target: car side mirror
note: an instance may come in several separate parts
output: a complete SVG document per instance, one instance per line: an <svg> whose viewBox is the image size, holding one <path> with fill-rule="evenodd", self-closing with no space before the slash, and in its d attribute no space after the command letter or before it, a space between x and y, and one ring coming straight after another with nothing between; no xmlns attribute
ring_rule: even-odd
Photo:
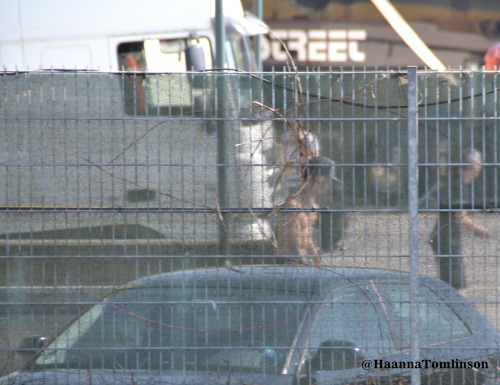
<svg viewBox="0 0 500 385"><path fill-rule="evenodd" d="M359 366L363 358L359 348L357 348L355 344L349 341L335 340L327 340L322 343L317 352L310 362L311 370L316 371L320 370L325 371L340 370L351 369Z"/></svg>
<svg viewBox="0 0 500 385"><path fill-rule="evenodd" d="M317 380L317 376L321 373L332 371L352 369L360 366L363 359L360 349L353 343L349 341L339 340L325 340L318 348L315 354L310 359L305 362L303 367L294 380L293 385L310 385L322 382Z"/></svg>
<svg viewBox="0 0 500 385"><path fill-rule="evenodd" d="M186 70L189 71L202 71L206 70L205 55L204 49L201 45L197 44L192 44L187 46L185 50Z"/></svg>
<svg viewBox="0 0 500 385"><path fill-rule="evenodd" d="M47 341L47 337L43 336L32 336L23 339L17 347L15 352L20 355L24 361L31 361L35 356L45 345Z"/></svg>

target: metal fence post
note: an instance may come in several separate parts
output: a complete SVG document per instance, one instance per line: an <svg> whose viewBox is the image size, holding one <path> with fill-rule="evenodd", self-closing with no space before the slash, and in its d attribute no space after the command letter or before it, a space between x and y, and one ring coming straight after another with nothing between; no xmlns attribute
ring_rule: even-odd
<svg viewBox="0 0 500 385"><path fill-rule="evenodd" d="M262 36L257 34L254 38L254 45L257 67L257 71L262 71L262 61L261 46ZM263 0L256 0L254 6L254 10L255 14L259 20L263 20Z"/></svg>
<svg viewBox="0 0 500 385"><path fill-rule="evenodd" d="M225 41L225 20L223 4L224 2L221 0L216 0L216 15L215 19L216 41L216 66L219 70L225 68L225 53L224 49Z"/></svg>
<svg viewBox="0 0 500 385"><path fill-rule="evenodd" d="M219 253L225 255L229 254L228 232L226 226L227 216L222 212L229 207L228 186L228 182L229 148L229 142L227 138L229 130L227 119L229 118L230 109L228 105L228 92L232 92L228 88L230 80L226 72L220 72L217 76L217 91L218 97L216 109L218 118L217 123L217 193L216 191L218 208L222 210L219 214L221 218L218 223L219 237L218 245L219 247Z"/></svg>
<svg viewBox="0 0 500 385"><path fill-rule="evenodd" d="M419 360L419 271L418 236L418 133L418 99L417 95L418 89L417 67L408 67L408 185L409 207L409 247L410 269L410 324L411 342L410 349L411 359L414 363ZM411 385L420 385L420 369L413 369L411 373Z"/></svg>
<svg viewBox="0 0 500 385"><path fill-rule="evenodd" d="M228 144L226 139L227 131L225 118L227 118L228 109L227 108L227 94L226 89L228 82L227 75L222 71L225 67L225 54L224 50L225 38L225 20L222 0L216 0L216 65L220 72L217 76L217 80L216 84L218 96L216 109L217 113L217 118L223 118L217 120L217 196L219 208L227 208L227 166L228 162L227 151ZM224 217L221 213L222 218L219 222L219 252L222 254L228 254L228 245L227 230L223 221Z"/></svg>

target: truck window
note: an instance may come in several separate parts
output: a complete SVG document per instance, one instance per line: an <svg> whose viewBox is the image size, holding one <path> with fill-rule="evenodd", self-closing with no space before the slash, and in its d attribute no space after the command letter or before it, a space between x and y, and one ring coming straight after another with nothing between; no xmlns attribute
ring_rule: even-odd
<svg viewBox="0 0 500 385"><path fill-rule="evenodd" d="M144 44L148 71L155 72L181 72L188 71L185 52L188 46L201 46L205 55L205 61L207 68L213 68L212 57L212 52L209 39L203 38L183 39L161 40L154 39L145 41Z"/></svg>
<svg viewBox="0 0 500 385"><path fill-rule="evenodd" d="M189 46L196 45L202 48L205 55L206 68L213 68L212 50L209 39L205 37L198 38L182 39L166 39L164 40L154 39L138 42L123 43L118 46L118 53L119 69L126 71L174 72L185 72L187 70L185 50Z"/></svg>
<svg viewBox="0 0 500 385"><path fill-rule="evenodd" d="M248 37L242 36L238 39L233 39L226 42L228 46L225 48L229 51L227 60L230 62L228 64L230 68L236 68L240 70L247 71L256 71L257 69L255 63L255 59L253 51L252 53L251 43ZM234 58L234 63L231 62L231 58Z"/></svg>
<svg viewBox="0 0 500 385"><path fill-rule="evenodd" d="M123 43L118 46L118 56L119 68L124 71L145 71L146 69L144 58L143 42L135 42L131 43Z"/></svg>
<svg viewBox="0 0 500 385"><path fill-rule="evenodd" d="M193 46L201 47L204 56L206 68L213 68L212 51L210 41L207 37L197 37L195 38L171 39L154 39L138 42L123 43L118 46L118 59L120 69L124 71L152 72L156 74L131 74L124 80L126 112L133 115L143 115L154 111L155 114L164 108L183 106L193 106L193 97L196 92L191 89L190 76L185 74L187 70L186 57L186 48ZM174 73L174 75L162 76L161 73Z"/></svg>

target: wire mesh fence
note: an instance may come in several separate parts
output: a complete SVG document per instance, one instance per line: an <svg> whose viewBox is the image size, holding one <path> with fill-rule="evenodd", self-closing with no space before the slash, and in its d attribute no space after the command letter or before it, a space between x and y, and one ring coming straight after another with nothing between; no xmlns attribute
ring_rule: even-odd
<svg viewBox="0 0 500 385"><path fill-rule="evenodd" d="M0 374L7 374L25 366L27 379L48 382L86 383L143 381L150 384L161 378L167 383L354 383L409 383L411 373L425 384L495 383L500 345L498 291L498 118L497 114L499 79L495 73L418 71L413 78L407 70L315 73L102 73L65 71L0 73L0 177L0 301ZM411 225L411 207L418 207L417 221ZM418 160L409 156L412 146L418 150ZM417 255L411 250L411 239L417 240ZM419 178L410 178L413 164ZM408 284L417 276L418 286ZM3 382L17 383L12 376Z"/></svg>

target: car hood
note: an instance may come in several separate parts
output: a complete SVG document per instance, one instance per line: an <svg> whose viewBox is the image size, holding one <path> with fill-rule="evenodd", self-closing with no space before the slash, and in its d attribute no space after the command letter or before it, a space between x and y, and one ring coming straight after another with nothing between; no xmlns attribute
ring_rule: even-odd
<svg viewBox="0 0 500 385"><path fill-rule="evenodd" d="M121 384L126 385L132 384L141 385L163 385L167 384L178 385L239 385L243 384L262 385L272 384L281 385L288 385L292 383L292 376L215 372L211 372L200 374L185 372L180 372L166 371L162 373L157 372L155 373L138 371L104 370L48 370L32 372L16 372L4 377L0 378L0 385L50 385L54 384L61 385L65 384L72 385L117 385Z"/></svg>

